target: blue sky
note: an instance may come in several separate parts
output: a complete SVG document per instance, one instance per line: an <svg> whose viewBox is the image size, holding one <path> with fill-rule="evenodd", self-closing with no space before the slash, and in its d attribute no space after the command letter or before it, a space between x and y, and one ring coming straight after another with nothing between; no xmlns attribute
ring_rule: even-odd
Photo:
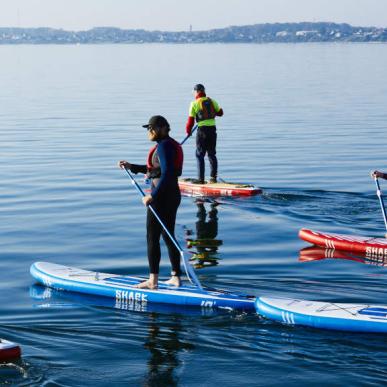
<svg viewBox="0 0 387 387"><path fill-rule="evenodd" d="M157 29L173 31L180 30L188 30L190 25L196 30L260 23L312 21L322 21L345 22L355 25L387 27L387 0L190 0L36 0L0 0L0 27L18 26L23 27L33 27L44 26L76 30L88 29L97 26L114 26L122 28L141 28L151 30Z"/></svg>

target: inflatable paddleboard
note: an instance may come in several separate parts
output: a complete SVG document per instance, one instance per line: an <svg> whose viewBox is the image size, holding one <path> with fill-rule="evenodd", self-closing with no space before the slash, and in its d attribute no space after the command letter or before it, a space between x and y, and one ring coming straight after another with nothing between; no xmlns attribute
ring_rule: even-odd
<svg viewBox="0 0 387 387"><path fill-rule="evenodd" d="M367 254L356 252L352 252L340 250L329 249L315 246L311 246L300 250L299 255L299 262L308 262L326 259L334 259L349 260L365 264L377 266L387 266L387 257L375 255L369 253Z"/></svg>
<svg viewBox="0 0 387 387"><path fill-rule="evenodd" d="M185 178L187 179L179 179L179 186L182 193L187 195L198 196L252 196L263 193L261 189L252 185L236 183L222 182L213 183L197 184L194 183L195 179Z"/></svg>
<svg viewBox="0 0 387 387"><path fill-rule="evenodd" d="M159 289L139 289L133 286L145 280L144 278L95 272L46 262L36 262L31 267L30 272L37 282L44 285L55 289L113 298L118 302L149 303L157 303L181 305L209 308L225 308L241 310L254 310L254 297L211 288L200 289L192 285L186 285L178 288L164 284L159 282Z"/></svg>
<svg viewBox="0 0 387 387"><path fill-rule="evenodd" d="M376 305L322 302L310 301L295 299L273 298L259 297L256 301L256 307L257 313L267 318L283 323L291 325L299 325L317 328L345 331L364 332L387 333L387 305Z"/></svg>
<svg viewBox="0 0 387 387"><path fill-rule="evenodd" d="M340 234L326 233L304 229L299 230L299 237L303 240L318 246L334 249L348 251L363 253L369 256L380 257L387 257L387 239L383 238L375 238Z"/></svg>
<svg viewBox="0 0 387 387"><path fill-rule="evenodd" d="M19 358L21 355L21 351L20 347L16 344L7 340L1 339L0 340L0 362L3 362Z"/></svg>

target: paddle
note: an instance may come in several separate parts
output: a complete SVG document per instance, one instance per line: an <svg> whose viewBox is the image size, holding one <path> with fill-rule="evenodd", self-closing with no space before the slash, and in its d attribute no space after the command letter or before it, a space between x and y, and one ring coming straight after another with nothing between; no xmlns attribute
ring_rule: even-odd
<svg viewBox="0 0 387 387"><path fill-rule="evenodd" d="M182 145L187 141L189 137L191 137L195 130L197 129L198 125L195 125L191 131L191 134L186 136L180 144L181 145Z"/></svg>
<svg viewBox="0 0 387 387"><path fill-rule="evenodd" d="M165 231L180 253L182 258L185 270L187 277L191 283L196 285L199 289L203 289L201 284L196 275L191 265L187 262L183 251L177 241L172 235L162 221L152 206L148 204L148 206ZM143 191L127 168L125 170L129 176L133 184L141 195L144 197L145 195L144 191Z"/></svg>
<svg viewBox="0 0 387 387"><path fill-rule="evenodd" d="M383 216L386 229L387 232L387 220L385 208L381 190L380 187L379 182L377 177L374 177L375 182L377 189L376 193L379 199ZM386 236L387 238L387 233Z"/></svg>

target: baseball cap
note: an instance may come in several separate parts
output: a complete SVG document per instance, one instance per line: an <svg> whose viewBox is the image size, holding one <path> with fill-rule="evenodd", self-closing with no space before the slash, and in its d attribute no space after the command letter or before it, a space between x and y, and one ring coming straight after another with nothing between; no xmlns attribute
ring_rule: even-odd
<svg viewBox="0 0 387 387"><path fill-rule="evenodd" d="M155 115L150 118L148 124L144 125L141 126L148 129L149 129L150 126L154 128L168 127L169 129L169 124L168 122L163 116L159 115Z"/></svg>
<svg viewBox="0 0 387 387"><path fill-rule="evenodd" d="M205 88L203 84L197 84L194 86L194 90L200 92L204 92L205 90Z"/></svg>

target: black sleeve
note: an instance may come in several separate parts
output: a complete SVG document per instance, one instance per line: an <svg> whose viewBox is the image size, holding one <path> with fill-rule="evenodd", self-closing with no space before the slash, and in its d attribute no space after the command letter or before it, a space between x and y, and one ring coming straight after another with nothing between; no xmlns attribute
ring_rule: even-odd
<svg viewBox="0 0 387 387"><path fill-rule="evenodd" d="M144 165L131 164L131 166L130 171L135 174L140 173L146 174L147 172L147 167L148 166Z"/></svg>
<svg viewBox="0 0 387 387"><path fill-rule="evenodd" d="M176 179L174 172L174 158L175 154L174 149L170 143L166 142L160 142L158 146L158 154L160 163L161 173L160 179L157 186L152 193L152 198L155 200L165 192L171 184L174 179Z"/></svg>

